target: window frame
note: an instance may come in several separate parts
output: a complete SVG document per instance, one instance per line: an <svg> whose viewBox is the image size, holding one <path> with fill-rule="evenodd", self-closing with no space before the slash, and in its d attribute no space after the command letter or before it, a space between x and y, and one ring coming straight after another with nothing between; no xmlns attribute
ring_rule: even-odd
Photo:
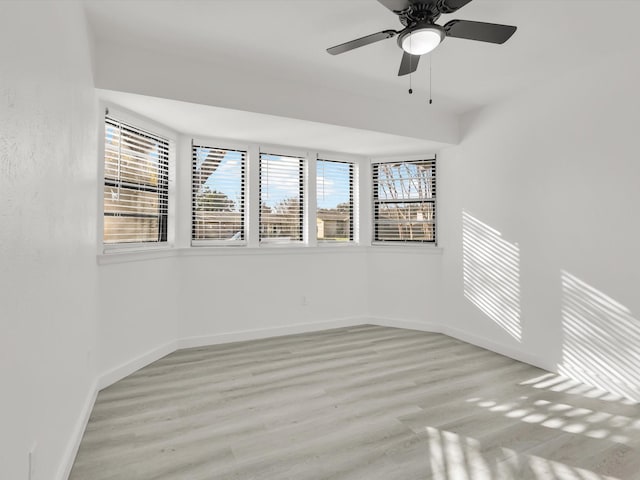
<svg viewBox="0 0 640 480"><path fill-rule="evenodd" d="M425 248L434 248L438 247L438 234L439 230L438 225L437 188L438 155L432 153L417 156L384 158L380 158L372 159L370 168L371 208L370 216L371 236L371 246L400 246ZM392 163L414 163L422 161L433 161L435 169L434 188L434 194L433 199L426 199L409 200L402 203L432 203L434 214L433 226L434 230L434 238L432 241L424 240L377 240L377 207L379 203L395 203L391 202L379 201L377 197L376 170L377 165Z"/></svg>
<svg viewBox="0 0 640 480"><path fill-rule="evenodd" d="M166 250L173 247L175 240L175 174L177 133L163 125L120 106L101 101L99 103L98 116L99 134L97 139L98 147L98 176L99 188L97 188L98 204L98 213L96 225L98 242L97 243L98 255L125 252ZM165 216L165 235L164 240L151 242L104 243L104 229L105 207L104 199L106 150L105 146L106 134L106 116L112 117L120 122L162 138L168 142L168 153L166 182L167 196L167 211Z"/></svg>
<svg viewBox="0 0 640 480"><path fill-rule="evenodd" d="M98 166L97 178L101 188L97 189L96 249L99 263L114 263L177 255L197 255L224 254L224 250L237 254L260 254L260 249L274 253L296 253L346 248L397 247L399 252L423 249L439 252L437 198L433 199L435 218L433 222L435 233L433 241L374 241L375 211L373 189L373 164L378 163L424 160L434 160L438 169L437 156L430 152L414 156L368 157L361 155L302 148L276 144L262 144L251 141L195 134L181 134L140 114L111 103L106 99L100 99L96 115L98 122L97 150ZM112 115L123 122L165 138L169 141L167 238L165 242L103 244L104 222L105 112L107 108ZM218 148L246 151L245 167L244 220L244 240L232 243L226 240L206 240L196 245L192 243L193 216L192 207L192 143L205 146L214 145ZM260 239L260 154L270 154L302 158L301 180L303 197L301 213L302 239L291 241ZM352 204L352 239L348 241L319 240L316 233L317 213L317 186L318 160L351 164L353 177ZM245 247L224 249L236 246Z"/></svg>
<svg viewBox="0 0 640 480"><path fill-rule="evenodd" d="M326 246L353 245L357 243L358 195L357 183L359 178L358 175L358 163L355 161L341 158L337 158L330 155L326 155L318 154L315 163L315 175L316 181L315 188L316 200L315 205L314 220L317 224L318 213L317 198L318 198L317 185L317 179L319 170L318 163L323 162L345 164L349 166L349 201L350 205L349 220L349 239L346 241L331 239L321 239L317 237L317 230L315 236L315 240L318 246Z"/></svg>
<svg viewBox="0 0 640 480"><path fill-rule="evenodd" d="M251 156L250 147L245 144L236 143L225 140L206 138L206 139L192 137L189 147L190 155L189 196L190 200L189 245L196 248L201 247L241 247L249 245L250 225L250 209L251 203L250 199L251 189L250 175L251 167ZM198 146L201 147L207 147L224 150L242 152L244 153L244 164L242 169L243 197L243 208L241 212L243 229L243 239L239 240L209 239L194 239L193 237L195 214L193 207L193 179L195 163L194 162L193 149Z"/></svg>
<svg viewBox="0 0 640 480"><path fill-rule="evenodd" d="M309 247L309 220L311 217L309 210L310 201L309 196L309 157L308 152L304 152L284 146L270 145L260 145L257 150L256 168L257 172L257 204L255 209L252 209L255 213L257 217L257 229L255 235L258 246L267 248L272 247L284 246L289 247ZM300 160L299 176L300 207L300 240L283 240L268 237L262 238L262 214L261 210L262 192L262 155L267 155L283 157L296 158Z"/></svg>

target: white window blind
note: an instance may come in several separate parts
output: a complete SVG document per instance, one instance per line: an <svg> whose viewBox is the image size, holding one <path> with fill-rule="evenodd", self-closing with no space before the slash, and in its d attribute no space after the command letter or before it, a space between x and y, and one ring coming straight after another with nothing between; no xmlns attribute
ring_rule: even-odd
<svg viewBox="0 0 640 480"><path fill-rule="evenodd" d="M265 153L260 153L260 198L259 221L260 241L267 242L303 242L304 222L303 206L304 202L304 159L299 157L287 156Z"/></svg>
<svg viewBox="0 0 640 480"><path fill-rule="evenodd" d="M118 120L107 114L105 118L104 213L104 227L103 238L104 244L147 243L167 242L168 187L169 167L169 140L155 134Z"/></svg>
<svg viewBox="0 0 640 480"><path fill-rule="evenodd" d="M214 243L221 241L228 243L243 243L245 239L245 178L247 151L235 150L193 144L192 149L192 244L199 244Z"/></svg>
<svg viewBox="0 0 640 480"><path fill-rule="evenodd" d="M436 158L427 160L394 162L395 163L373 163L373 207L374 212L373 225L373 240L379 242L436 242Z"/></svg>
<svg viewBox="0 0 640 480"><path fill-rule="evenodd" d="M316 163L317 189L317 213L316 220L318 241L348 242L353 241L354 235L354 163L318 159Z"/></svg>

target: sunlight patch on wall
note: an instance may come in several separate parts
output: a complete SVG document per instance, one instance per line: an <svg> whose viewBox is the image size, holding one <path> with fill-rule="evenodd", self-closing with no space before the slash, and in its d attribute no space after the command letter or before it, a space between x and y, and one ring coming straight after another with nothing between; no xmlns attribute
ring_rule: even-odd
<svg viewBox="0 0 640 480"><path fill-rule="evenodd" d="M559 373L612 392L640 401L640 323L625 306L566 271L561 273L563 295L562 306L563 345L562 360L558 367Z"/></svg>
<svg viewBox="0 0 640 480"><path fill-rule="evenodd" d="M499 232L480 221L467 212L463 210L463 268L464 296L487 316L514 338L521 342L520 303L519 247L504 240Z"/></svg>

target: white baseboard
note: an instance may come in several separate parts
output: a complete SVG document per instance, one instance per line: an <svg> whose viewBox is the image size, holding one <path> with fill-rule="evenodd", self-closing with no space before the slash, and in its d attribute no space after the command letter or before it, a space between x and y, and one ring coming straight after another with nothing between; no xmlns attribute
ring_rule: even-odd
<svg viewBox="0 0 640 480"><path fill-rule="evenodd" d="M316 322L293 324L283 326L246 330L210 335L187 337L177 341L177 349L200 347L242 341L252 340L326 330L336 328L350 327L367 323L367 317L350 317L346 318Z"/></svg>
<svg viewBox="0 0 640 480"><path fill-rule="evenodd" d="M79 416L73 429L72 434L64 453L56 478L58 480L67 480L70 474L88 422L99 391L97 382L94 382L90 388Z"/></svg>
<svg viewBox="0 0 640 480"><path fill-rule="evenodd" d="M179 349L198 347L296 334L368 324L436 333L441 333L512 358L547 370L554 371L556 366L546 364L545 360L513 347L457 328L432 322L382 317L355 316L351 317L316 322L292 324L281 326L246 330L208 335L187 337L175 340L150 350L100 375L97 380L97 390L103 389L151 363Z"/></svg>
<svg viewBox="0 0 640 480"><path fill-rule="evenodd" d="M175 340L150 350L145 353L134 358L100 375L97 380L98 391L107 387L147 365L173 352L177 349L178 341Z"/></svg>
<svg viewBox="0 0 640 480"><path fill-rule="evenodd" d="M369 323L380 326L405 329L414 330L432 333L442 333L441 326L432 322L424 321L408 320L380 317L372 317L367 319Z"/></svg>
<svg viewBox="0 0 640 480"><path fill-rule="evenodd" d="M280 336L318 331L336 328L349 327L366 323L367 317L350 317L346 318L315 322L294 324L267 328L246 330L208 335L187 337L175 340L150 350L100 375L97 382L98 390L105 388L151 363L179 349L198 347Z"/></svg>
<svg viewBox="0 0 640 480"><path fill-rule="evenodd" d="M446 325L440 325L440 329L441 333L465 342L491 351L508 357L549 371L554 371L554 365L548 365L543 358L524 352L518 349L472 333Z"/></svg>
<svg viewBox="0 0 640 480"><path fill-rule="evenodd" d="M389 327L414 330L433 333L440 333L508 357L550 371L555 371L554 366L546 364L545 360L541 358L512 347L481 336L476 335L456 328L434 322L375 317L369 319L369 323Z"/></svg>
<svg viewBox="0 0 640 480"><path fill-rule="evenodd" d="M389 327L414 330L433 333L440 333L508 357L550 371L557 373L554 365L550 365L541 358L518 349L472 333L446 325L425 321L408 320L389 318L374 317L369 319L369 323Z"/></svg>

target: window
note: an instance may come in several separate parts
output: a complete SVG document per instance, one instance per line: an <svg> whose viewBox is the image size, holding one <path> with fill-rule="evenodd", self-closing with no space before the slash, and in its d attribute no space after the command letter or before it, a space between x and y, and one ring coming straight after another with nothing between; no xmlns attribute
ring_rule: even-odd
<svg viewBox="0 0 640 480"><path fill-rule="evenodd" d="M324 160L319 159L316 163L317 187L317 241L349 242L354 240L354 163Z"/></svg>
<svg viewBox="0 0 640 480"><path fill-rule="evenodd" d="M169 140L116 119L107 114L105 118L104 211L103 244L158 243L167 241L169 153Z"/></svg>
<svg viewBox="0 0 640 480"><path fill-rule="evenodd" d="M303 185L304 159L299 157L260 153L260 196L259 219L259 237L261 242L302 242L304 230L303 226L304 218L303 213L304 191Z"/></svg>
<svg viewBox="0 0 640 480"><path fill-rule="evenodd" d="M379 242L436 242L435 217L436 187L436 159L408 161L389 163L373 163L373 240Z"/></svg>
<svg viewBox="0 0 640 480"><path fill-rule="evenodd" d="M245 242L245 186L246 152L193 144L192 149L192 244L222 241L227 243L232 242Z"/></svg>

